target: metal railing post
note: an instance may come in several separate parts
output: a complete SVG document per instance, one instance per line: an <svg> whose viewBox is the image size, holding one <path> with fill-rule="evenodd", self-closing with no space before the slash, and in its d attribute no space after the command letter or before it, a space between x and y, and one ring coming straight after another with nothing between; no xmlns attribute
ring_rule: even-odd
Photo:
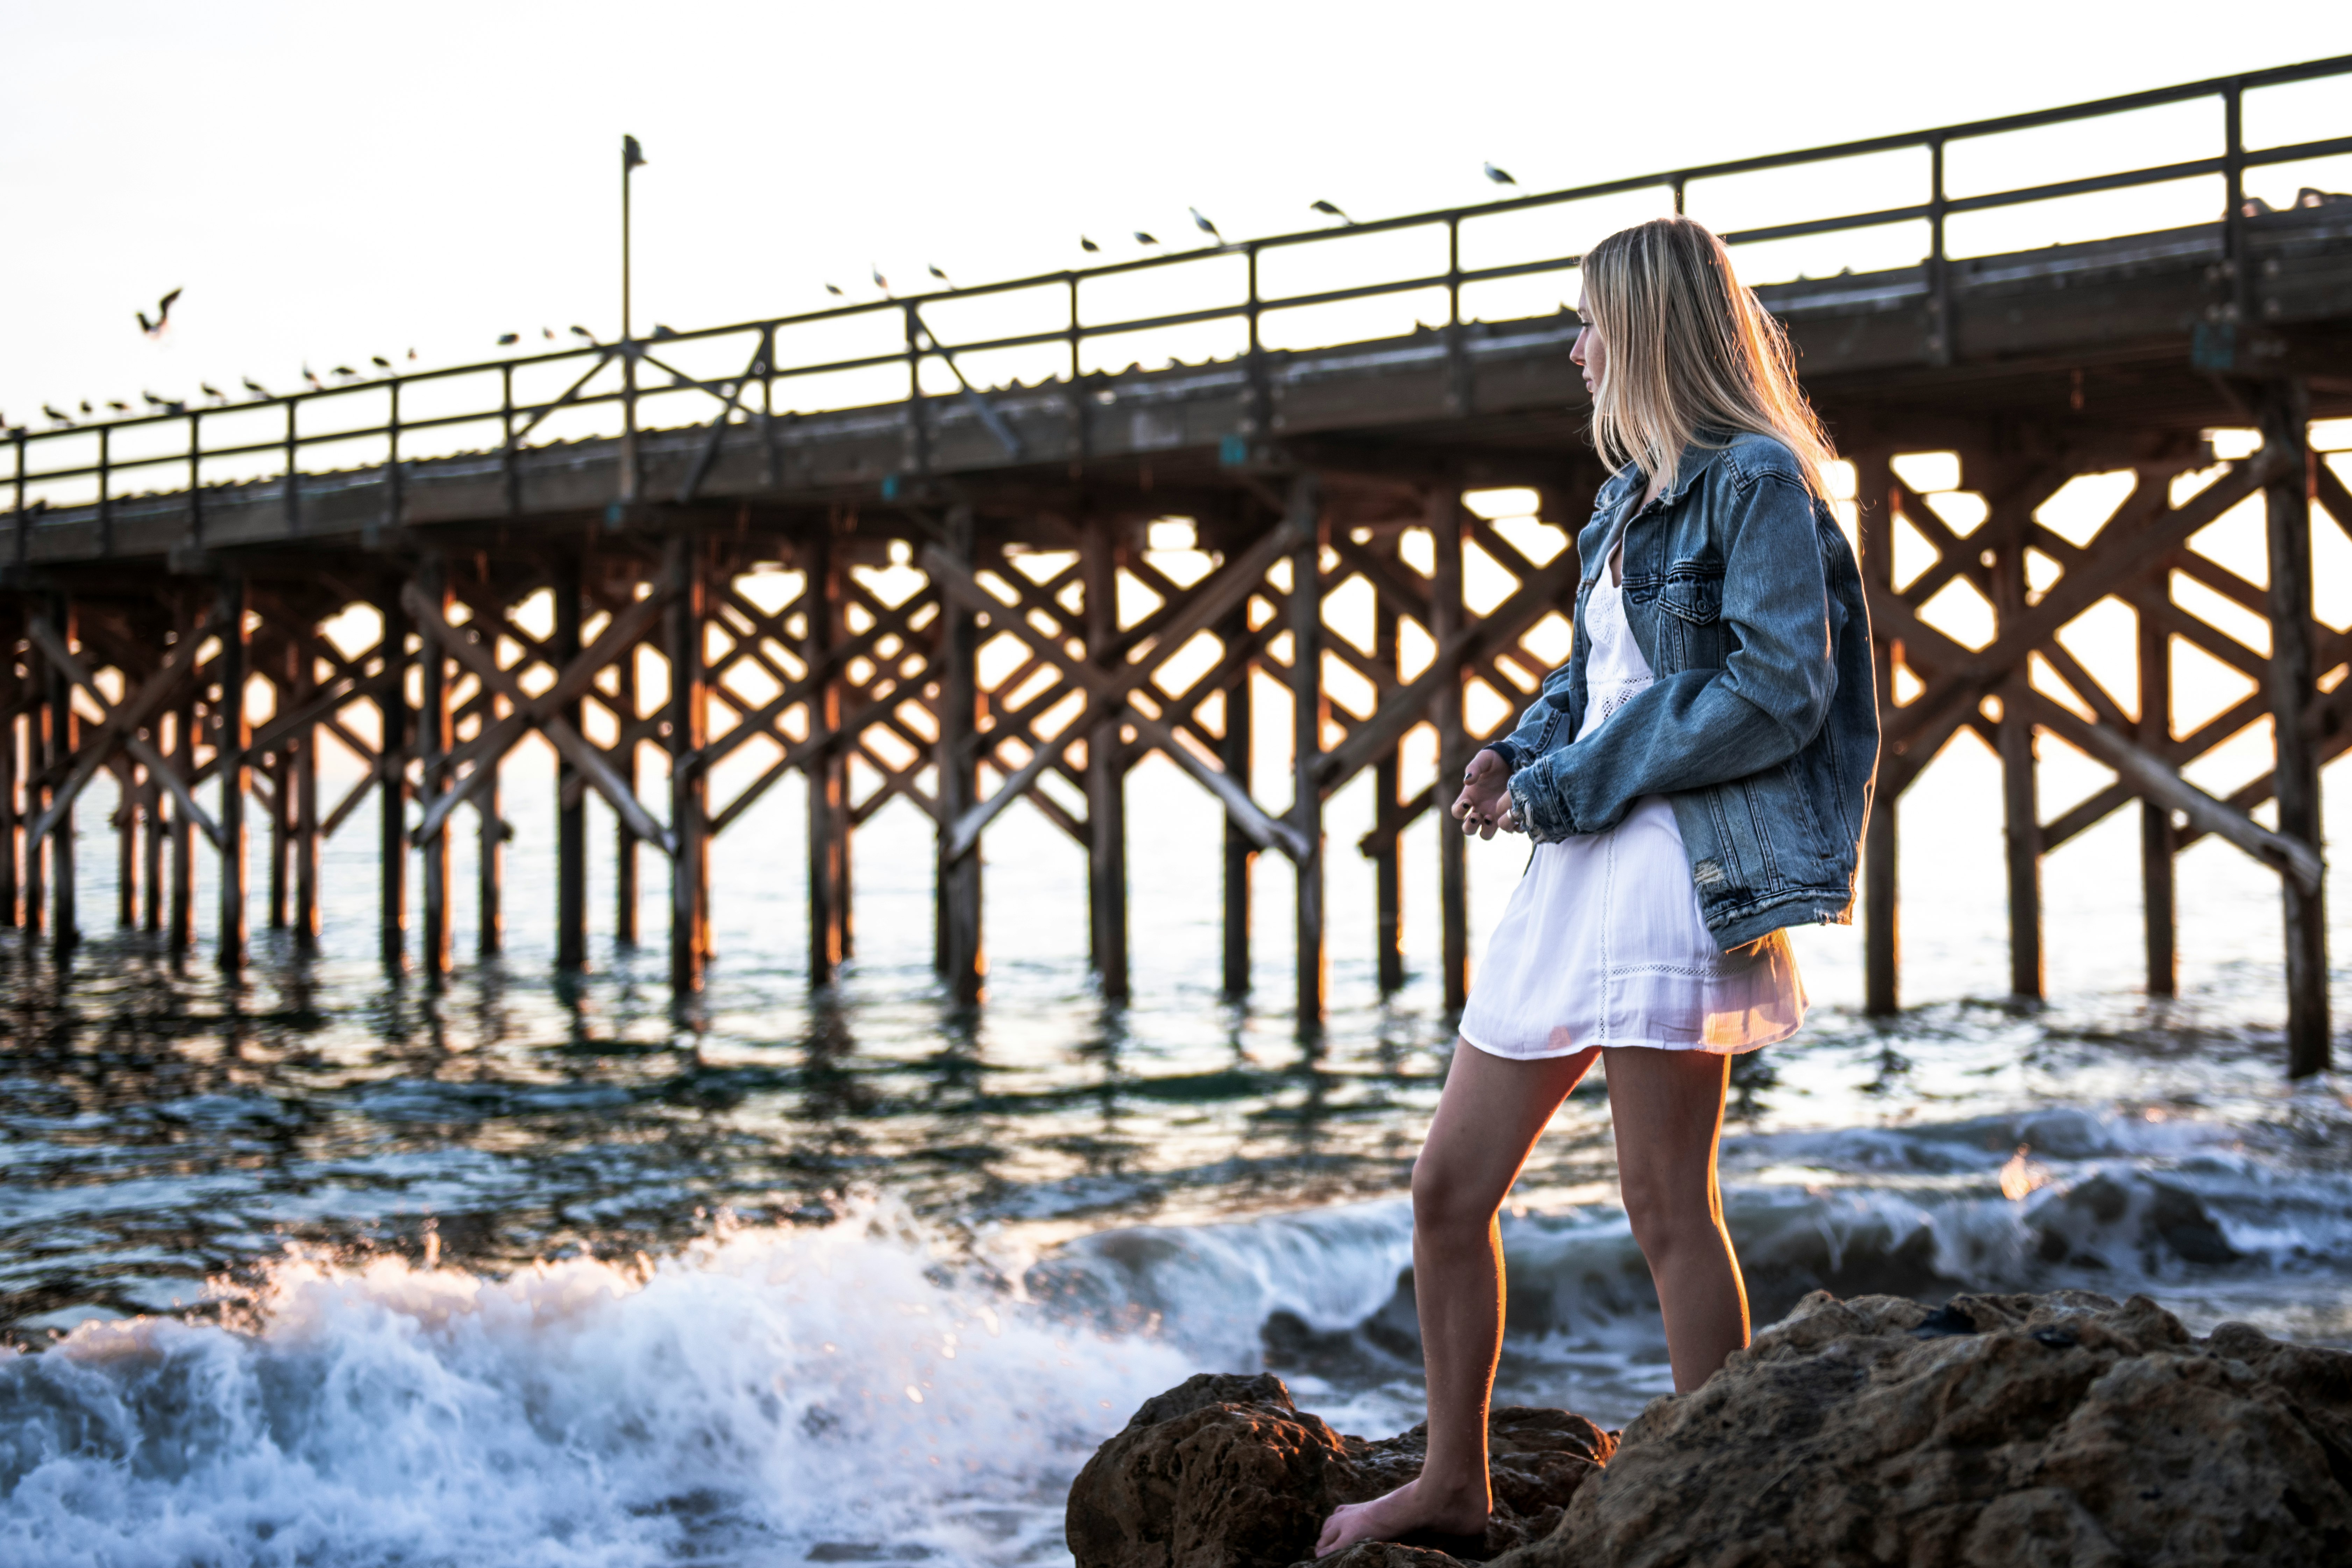
<svg viewBox="0 0 2352 1568"><path fill-rule="evenodd" d="M189 413L188 494L191 541L200 544L203 531L201 477L201 410L191 409Z"/></svg>
<svg viewBox="0 0 2352 1568"><path fill-rule="evenodd" d="M908 466L915 473L927 473L930 467L927 431L924 423L919 376L921 328L915 305L907 302L901 308L905 324L906 353L908 378L906 414Z"/></svg>
<svg viewBox="0 0 2352 1568"><path fill-rule="evenodd" d="M299 438L297 431L298 400L290 395L286 401L285 457L286 466L281 492L285 528L289 533L295 531L299 522Z"/></svg>
<svg viewBox="0 0 2352 1568"><path fill-rule="evenodd" d="M511 516L520 513L520 480L514 425L513 362L509 361L501 364L501 415L502 437L501 465L507 512Z"/></svg>
<svg viewBox="0 0 2352 1568"><path fill-rule="evenodd" d="M2244 153L2242 125L2243 78L2232 79L2222 89L2225 112L2224 171L2226 190L2225 240L2229 268L2231 320L2242 324L2252 318L2253 282L2246 237L2246 200L2243 183Z"/></svg>
<svg viewBox="0 0 2352 1568"><path fill-rule="evenodd" d="M1930 220L1931 247L1928 261L1931 316L1928 346L1930 363L1946 367L1956 362L1956 338L1950 271L1947 252L1945 141L1940 135L1930 141L1931 168Z"/></svg>
<svg viewBox="0 0 2352 1568"><path fill-rule="evenodd" d="M387 531L396 531L400 525L402 499L401 472L399 455L401 383L396 378L390 383L390 414L387 427L388 446L385 476L385 507L383 526Z"/></svg>
<svg viewBox="0 0 2352 1568"><path fill-rule="evenodd" d="M112 528L110 471L110 426L100 426L98 470L99 492L98 502L99 552L101 556L112 554Z"/></svg>

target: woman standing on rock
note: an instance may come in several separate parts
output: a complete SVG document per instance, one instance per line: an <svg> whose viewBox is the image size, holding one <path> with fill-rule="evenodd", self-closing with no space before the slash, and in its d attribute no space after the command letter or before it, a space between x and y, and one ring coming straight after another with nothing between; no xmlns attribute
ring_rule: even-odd
<svg viewBox="0 0 2352 1568"><path fill-rule="evenodd" d="M1784 927L1846 920L1876 760L1877 723L1866 610L1855 562L1823 498L1831 446L1796 383L1785 334L1735 277L1723 244L1698 223L1670 217L1616 233L1584 258L1576 361L1592 400L1595 445L1618 468L1578 540L1582 565L1571 656L1509 735L1476 753L1451 811L1465 833L1527 832L1538 847L1489 945L1434 1119L1413 1173L1415 1290L1426 1364L1428 1458L1418 1479L1378 1500L1336 1510L1322 1529L1318 1556L1360 1540L1479 1536L1488 1512L1487 1407L1500 1346L1504 1282L1497 1211L1539 1134L1597 1057L1605 1058L1623 1203L1658 1290L1676 1391L1696 1389L1748 1340L1746 1292L1721 1211L1715 1159L1731 1056L1789 1037L1807 1005Z"/></svg>

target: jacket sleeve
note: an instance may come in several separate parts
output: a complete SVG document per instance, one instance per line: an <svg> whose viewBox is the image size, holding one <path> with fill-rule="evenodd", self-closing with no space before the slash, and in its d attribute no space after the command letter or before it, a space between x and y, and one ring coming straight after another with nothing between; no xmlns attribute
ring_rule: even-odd
<svg viewBox="0 0 2352 1568"><path fill-rule="evenodd" d="M1811 741L1826 717L1835 688L1832 602L1812 497L1793 475L1760 474L1738 499L1726 532L1727 557L1720 611L1728 654L1722 668L1686 670L1656 680L1586 739L1517 764L1509 784L1516 813L1536 842L1550 842L1611 828L1644 795L1701 788L1751 774L1784 763Z"/></svg>
<svg viewBox="0 0 2352 1568"><path fill-rule="evenodd" d="M1565 720L1571 666L1565 665L1548 675L1536 699L1524 710L1515 727L1507 734L1498 735L1482 744L1479 749L1496 751L1510 772L1517 773L1541 754Z"/></svg>

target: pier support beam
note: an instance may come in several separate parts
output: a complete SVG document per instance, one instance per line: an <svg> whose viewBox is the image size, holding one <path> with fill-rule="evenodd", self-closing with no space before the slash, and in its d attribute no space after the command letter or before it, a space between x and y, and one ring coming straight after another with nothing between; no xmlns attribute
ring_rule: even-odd
<svg viewBox="0 0 2352 1568"><path fill-rule="evenodd" d="M835 650L842 638L845 589L833 545L831 519L803 544L803 662L814 683L808 703L808 737L813 748L806 767L806 840L809 948L808 980L813 988L833 984L850 952L849 837L852 827L847 795L847 761L838 736L843 719L843 687Z"/></svg>
<svg viewBox="0 0 2352 1568"><path fill-rule="evenodd" d="M1371 855L1375 874L1375 950L1379 988L1385 994L1401 989L1404 982L1398 817L1400 814L1401 748L1391 748L1374 766L1375 813ZM1402 682L1399 663L1399 612L1384 600L1375 604L1373 660L1385 683L1378 697L1384 702Z"/></svg>
<svg viewBox="0 0 2352 1568"><path fill-rule="evenodd" d="M1328 711L1322 676L1324 637L1320 557L1323 542L1320 485L1313 473L1301 473L1292 479L1288 501L1292 527L1304 531L1306 542L1292 554L1288 624L1292 640L1291 688L1294 715L1294 800L1290 820L1305 841L1305 853L1297 858L1296 913L1297 1025L1302 1035L1319 1031L1325 1016L1327 975L1322 795L1319 781L1322 737Z"/></svg>
<svg viewBox="0 0 2352 1568"><path fill-rule="evenodd" d="M1123 745L1118 710L1107 711L1086 736L1091 953L1105 1000L1124 1004L1129 996L1128 896ZM1108 673L1118 660L1118 574L1120 551L1110 522L1098 518L1087 520L1082 540L1083 587L1087 650L1091 662Z"/></svg>
<svg viewBox="0 0 2352 1568"><path fill-rule="evenodd" d="M561 759L557 771L557 865L555 962L560 970L580 970L587 964L586 784L582 773L567 759ZM550 660L556 670L568 670L577 662L582 653L583 591L581 562L574 555L558 561L552 574L553 622ZM561 706L561 717L576 731L582 722L582 702L576 699Z"/></svg>
<svg viewBox="0 0 2352 1568"><path fill-rule="evenodd" d="M225 973L240 973L246 962L247 931L246 910L247 885L246 808L248 783L248 727L246 715L246 683L250 671L248 635L246 625L247 588L242 574L232 574L221 583L215 603L218 610L216 669L219 689L215 742L220 794L219 810L220 848L217 960Z"/></svg>
<svg viewBox="0 0 2352 1568"><path fill-rule="evenodd" d="M1257 851L1255 846L1228 813L1223 816L1223 991L1229 999L1244 996L1251 988L1252 883ZM1254 795L1253 773L1255 662L1239 659L1224 693L1223 731L1217 757L1223 771L1246 794ZM1251 638L1247 595L1220 620L1216 634L1227 657Z"/></svg>
<svg viewBox="0 0 2352 1568"><path fill-rule="evenodd" d="M171 835L172 874L166 940L168 951L177 958L189 952L194 942L194 825L184 807L175 800L172 806ZM196 693L193 687L186 689L173 710L173 749L168 762L184 782L194 781L198 726ZM184 620L180 636L186 637L203 636L202 630Z"/></svg>
<svg viewBox="0 0 2352 1568"><path fill-rule="evenodd" d="M2037 740L2031 714L2031 687L2027 663L2021 659L2000 688L2000 716L1996 731L2002 773L2005 868L2010 935L2010 992L2013 997L2039 1002L2044 994L2041 880L2042 831L2039 815ZM1993 601L2000 628L2015 626L2026 613L2028 590L2026 552L2032 527L2032 507L2041 499L2004 474L2001 482L1990 487L1991 514L1982 534L1996 556L1992 569Z"/></svg>
<svg viewBox="0 0 2352 1568"><path fill-rule="evenodd" d="M419 787L420 806L428 813L448 788L447 760L454 744L447 658L438 640L428 635L421 641L417 747L420 764ZM423 914L420 963L429 983L438 985L451 967L450 875L451 853L446 823L422 846ZM447 619L450 599L445 563L436 553L423 560L416 574L417 590L443 620Z"/></svg>
<svg viewBox="0 0 2352 1568"><path fill-rule="evenodd" d="M79 939L75 820L71 805L49 833L50 858L51 936L56 956L62 965ZM74 755L78 748L79 721L73 710L71 678L64 668L53 668L50 672L48 770L55 770ZM52 598L51 623L69 648L78 637L72 604L63 595ZM45 788L44 795L54 799L55 790Z"/></svg>
<svg viewBox="0 0 2352 1568"><path fill-rule="evenodd" d="M498 773L501 760L488 757L478 765L489 769L493 775L473 798L478 819L478 952L486 958L503 951L504 927L502 891L507 829L502 815L502 784Z"/></svg>
<svg viewBox="0 0 2352 1568"><path fill-rule="evenodd" d="M2280 464L2263 489L2268 548L2269 606L2273 642L2268 695L2273 716L2277 832L2317 850L2323 846L2318 752L2303 719L2315 692L2312 612L2311 499L2314 460L2307 443L2308 392L2301 380L2283 379L2259 384L2253 398L2265 448ZM2283 876L2288 1015L2288 1072L2291 1077L2309 1076L2330 1067L2331 1051L2324 885L2305 887L2293 876Z"/></svg>
<svg viewBox="0 0 2352 1568"><path fill-rule="evenodd" d="M669 978L675 994L698 992L709 951L707 782L703 757L709 698L704 648L706 613L706 571L698 533L681 532L667 540L664 574L675 593L667 610L667 640L670 664L669 723L671 832L674 837Z"/></svg>
<svg viewBox="0 0 2352 1568"><path fill-rule="evenodd" d="M976 615L970 607L950 598L942 610L938 784L940 809L936 889L936 964L951 999L959 1005L975 1005L984 994L986 963L982 925L982 851L977 842L961 858L950 855L953 825L978 802L976 732L979 698L976 660L979 641ZM953 563L969 572L974 559L976 520L969 504L958 504L948 510L946 549Z"/></svg>
<svg viewBox="0 0 2352 1568"><path fill-rule="evenodd" d="M382 963L395 976L405 970L407 839L405 796L405 765L409 743L407 699L404 673L410 619L401 603L396 585L387 585L379 601L383 632L381 650L388 678L377 699L381 734L378 758L380 890L379 944Z"/></svg>
<svg viewBox="0 0 2352 1568"><path fill-rule="evenodd" d="M320 897L320 822L318 795L319 725L310 724L290 741L283 778L291 793L289 852L292 889L291 930L296 951L306 953L316 950L321 928ZM317 694L315 655L307 644L310 629L305 626L293 639L289 689L296 705L307 705Z"/></svg>
<svg viewBox="0 0 2352 1568"><path fill-rule="evenodd" d="M1886 788L1886 770L1882 766L1864 831L1862 889L1865 1014L1889 1017L1898 1014L1900 947L1897 830L1899 791ZM1873 593L1894 594L1892 475L1886 451L1872 450L1854 455L1860 570ZM1893 710L1893 671L1901 656L1901 643L1883 628L1873 629L1874 685L1882 720Z"/></svg>
<svg viewBox="0 0 2352 1568"><path fill-rule="evenodd" d="M2173 996L2177 988L2177 918L2175 903L2175 848L2171 809L2162 803L2144 798L2139 804L2145 929L2146 988L2150 996ZM2161 757L2170 743L2171 695L2169 632L2144 610L2138 616L2137 644L2139 705L2137 737L2143 748Z"/></svg>
<svg viewBox="0 0 2352 1568"><path fill-rule="evenodd" d="M1466 844L1459 825L1453 821L1450 811L1473 752L1465 725L1460 675L1440 682L1430 704L1430 720L1438 736L1439 760L1432 807L1439 816L1442 995L1445 1014L1455 1016L1466 1004L1469 986ZM1442 485L1429 496L1428 523L1434 542L1430 634L1439 647L1449 646L1464 626L1463 543L1466 522L1456 489Z"/></svg>
<svg viewBox="0 0 2352 1568"><path fill-rule="evenodd" d="M633 796L639 793L640 777L638 747L635 727L641 718L636 676L636 647L624 650L614 664L615 688L613 701L618 736L612 761L615 772L626 791ZM614 827L614 939L617 945L635 947L640 937L639 909L640 895L638 838L628 824L616 818Z"/></svg>

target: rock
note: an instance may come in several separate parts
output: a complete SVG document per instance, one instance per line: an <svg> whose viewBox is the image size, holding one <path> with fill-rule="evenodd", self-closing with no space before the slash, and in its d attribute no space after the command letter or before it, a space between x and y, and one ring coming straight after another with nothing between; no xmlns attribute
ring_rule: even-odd
<svg viewBox="0 0 2352 1568"><path fill-rule="evenodd" d="M1078 1568L1284 1568L1309 1556L1323 1521L1334 1507L1378 1496L1418 1474L1425 1449L1423 1427L1378 1443L1336 1434L1318 1417L1297 1410L1282 1381L1270 1375L1200 1374L1150 1400L1089 1461L1071 1489L1066 1518L1067 1541ZM1486 1547L1491 1555L1538 1538L1552 1529L1583 1479L1607 1461L1614 1436L1567 1412L1505 1405L1493 1411L1490 1426L1491 1468L1496 1504ZM1456 1559L1425 1549L1368 1543L1331 1560L1349 1568L1445 1568Z"/></svg>
<svg viewBox="0 0 2352 1568"><path fill-rule="evenodd" d="M1557 1531L1499 1559L1495 1568L1639 1568L1651 1564L1903 1564L1909 1568L2352 1563L2352 1353L2275 1342L2245 1324L2226 1324L2200 1342L2153 1302L2063 1291L2045 1296L1963 1296L1936 1311L1900 1298L1811 1296L1694 1394L1657 1400L1631 1426L1600 1480L1577 1489Z"/></svg>

